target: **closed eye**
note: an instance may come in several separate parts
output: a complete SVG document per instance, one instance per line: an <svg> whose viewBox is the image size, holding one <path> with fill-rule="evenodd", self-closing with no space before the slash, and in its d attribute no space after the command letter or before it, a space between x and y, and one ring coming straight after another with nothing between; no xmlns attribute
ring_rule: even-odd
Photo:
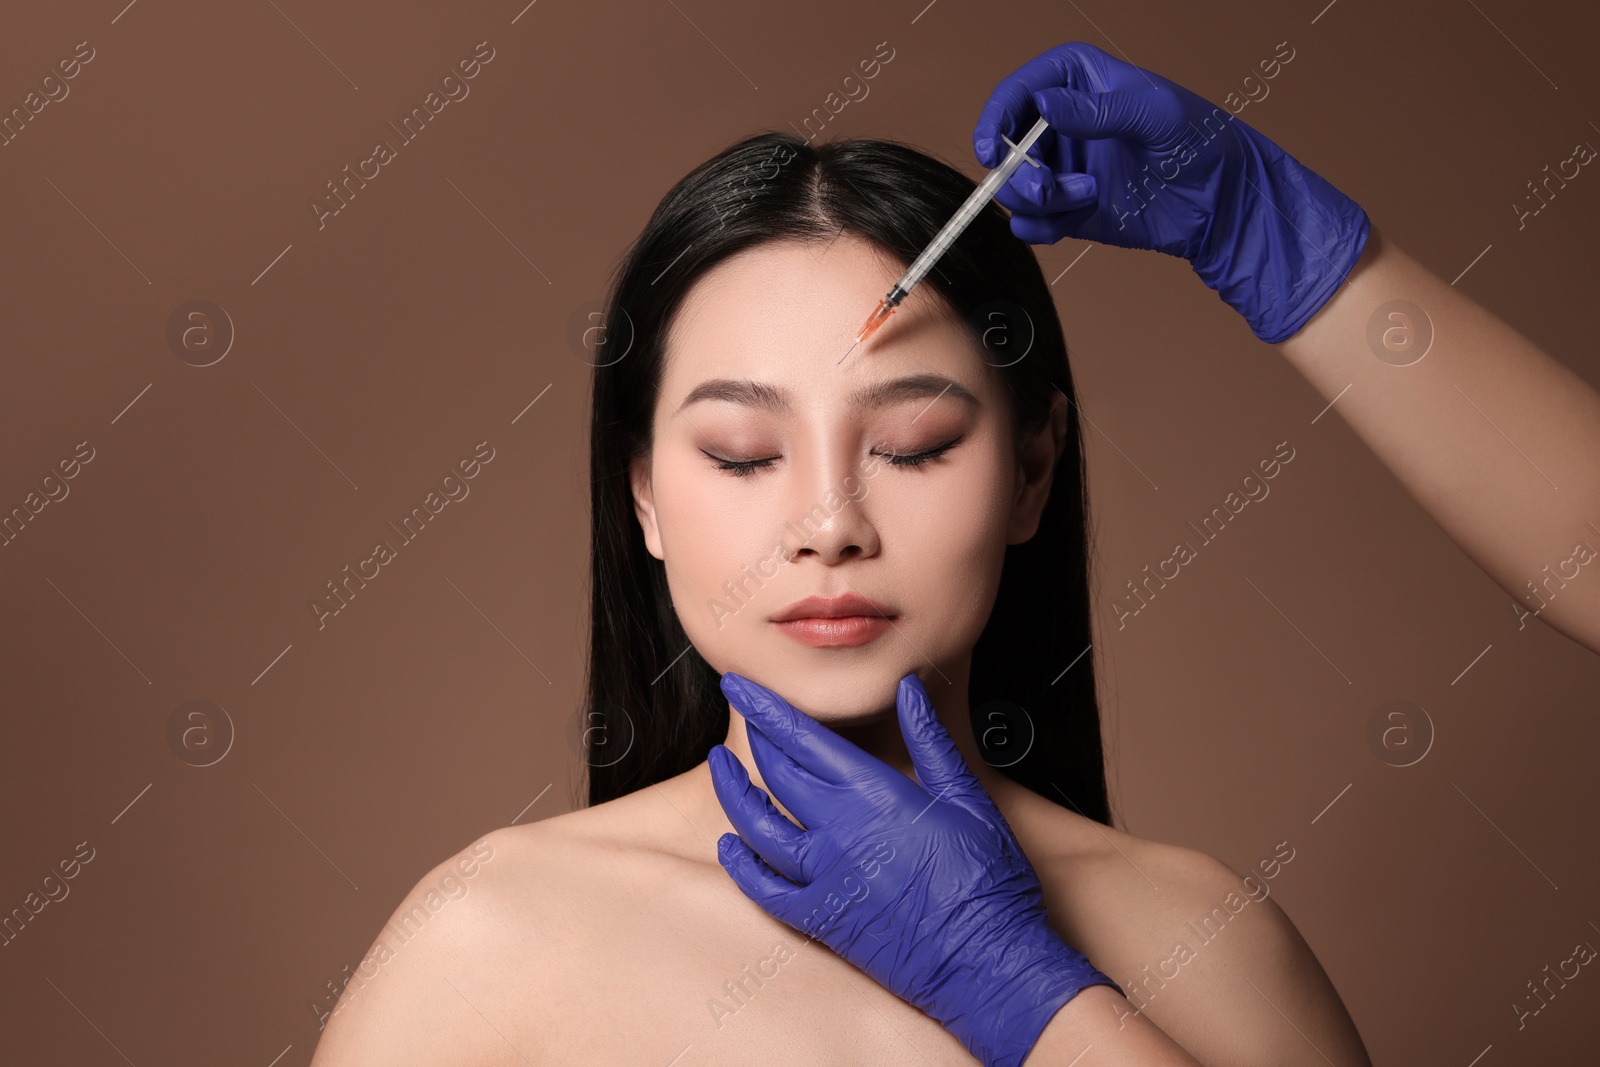
<svg viewBox="0 0 1600 1067"><path fill-rule="evenodd" d="M918 453L903 454L887 452L873 453L883 456L890 465L900 467L920 467L941 457L962 440L962 435L935 447ZM758 470L768 469L780 456L740 461L723 459L701 449L702 453L714 462L716 469L727 471L736 477L746 477Z"/></svg>
<svg viewBox="0 0 1600 1067"><path fill-rule="evenodd" d="M922 452L910 454L881 453L892 466L918 467L937 459L941 457L962 440L963 434L943 444Z"/></svg>
<svg viewBox="0 0 1600 1067"><path fill-rule="evenodd" d="M731 472L735 477L744 477L759 469L764 469L770 466L778 457L774 457L744 461L736 461L723 459L701 449L702 453L714 461L717 469Z"/></svg>

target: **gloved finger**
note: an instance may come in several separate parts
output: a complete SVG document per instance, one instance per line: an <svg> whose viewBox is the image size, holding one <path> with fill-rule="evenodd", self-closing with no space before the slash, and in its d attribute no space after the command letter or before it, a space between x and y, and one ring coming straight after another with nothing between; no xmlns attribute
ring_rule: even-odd
<svg viewBox="0 0 1600 1067"><path fill-rule="evenodd" d="M842 787L818 777L794 759L760 730L747 723L746 737L758 770L771 796L796 816L807 831L836 818L841 804Z"/></svg>
<svg viewBox="0 0 1600 1067"><path fill-rule="evenodd" d="M1040 115L1029 91L1019 85L1003 92L997 89L997 96L1006 99L1006 103L994 103L994 97L981 114L974 135L975 155L982 164L991 169L1000 165L1011 151L1012 145L1023 137ZM1029 148L1028 155L1035 159L1051 158L1056 142L1056 133L1047 127Z"/></svg>
<svg viewBox="0 0 1600 1067"><path fill-rule="evenodd" d="M1072 211L1053 215L1031 215L1013 212L1010 219L1010 227L1013 234L1024 242L1037 245L1054 244L1066 236L1078 237L1080 225L1099 210L1096 204Z"/></svg>
<svg viewBox="0 0 1600 1067"><path fill-rule="evenodd" d="M1130 140L1149 148L1170 148L1178 142L1185 128L1182 101L1174 94L1160 87L1116 90L1105 92L1087 92L1076 89L1055 87L1034 91L1032 99L1037 110L1058 133L1072 138L1089 139L1117 138Z"/></svg>
<svg viewBox="0 0 1600 1067"><path fill-rule="evenodd" d="M1106 88L1098 80L1086 77L1089 64L1101 58L1111 59L1093 46L1080 41L1048 50L1031 59L998 83L981 111L974 130L974 149L979 162L991 169L999 165L1010 149L1000 135L1016 141L1026 132L1040 112L1032 97L1036 90L1069 85L1087 88ZM1034 146L1041 152L1049 152L1051 131L1047 131Z"/></svg>
<svg viewBox="0 0 1600 1067"><path fill-rule="evenodd" d="M713 786L720 804L741 838L749 845L772 867L791 881L803 884L799 850L803 833L772 802L768 795L754 785L742 764L724 745L715 745L708 756Z"/></svg>
<svg viewBox="0 0 1600 1067"><path fill-rule="evenodd" d="M1024 166L996 191L995 200L1012 212L1037 215L1061 213L1098 203L1098 182L1092 174L1082 173L1055 174L1046 168L1033 168Z"/></svg>
<svg viewBox="0 0 1600 1067"><path fill-rule="evenodd" d="M809 939L820 942L836 951L845 946L852 947L850 961L865 971L879 951L893 951L900 947L871 932L857 906L870 896L869 884L859 872L846 870L829 872L795 894L789 901L790 917L786 920ZM861 945L862 934L871 935L873 946Z"/></svg>
<svg viewBox="0 0 1600 1067"><path fill-rule="evenodd" d="M797 762L818 777L834 783L845 783L854 775L870 773L872 757L790 704L776 693L734 672L722 675L721 688L736 710Z"/></svg>
<svg viewBox="0 0 1600 1067"><path fill-rule="evenodd" d="M902 678L897 689L897 711L901 730L919 782L934 798L952 802L994 826L996 810L992 800L964 759L954 741L939 719L921 680L913 673Z"/></svg>
<svg viewBox="0 0 1600 1067"><path fill-rule="evenodd" d="M799 889L772 870L735 834L723 834L718 841L718 860L743 893L768 913L784 921L789 911L788 902Z"/></svg>

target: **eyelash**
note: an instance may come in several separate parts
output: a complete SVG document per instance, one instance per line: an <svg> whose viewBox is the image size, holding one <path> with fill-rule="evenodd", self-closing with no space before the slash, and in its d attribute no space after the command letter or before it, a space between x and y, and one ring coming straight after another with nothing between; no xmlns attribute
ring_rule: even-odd
<svg viewBox="0 0 1600 1067"><path fill-rule="evenodd" d="M962 440L961 435L943 444L919 453L903 454L883 454L890 465L899 467L918 468L941 457ZM730 472L734 477L747 477L759 469L767 469L777 457L746 461L734 461L721 459L702 450L703 454L714 460L717 469Z"/></svg>

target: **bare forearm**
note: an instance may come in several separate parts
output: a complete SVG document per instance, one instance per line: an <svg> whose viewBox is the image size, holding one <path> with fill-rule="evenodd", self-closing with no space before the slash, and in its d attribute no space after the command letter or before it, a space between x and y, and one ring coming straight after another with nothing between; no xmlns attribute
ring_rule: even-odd
<svg viewBox="0 0 1600 1067"><path fill-rule="evenodd" d="M1348 281L1300 332L1277 346L1334 407L1462 549L1525 609L1592 650L1600 651L1600 559L1585 567L1600 547L1600 393L1506 324L1383 238L1374 226L1366 251ZM1369 321L1393 300L1407 300L1426 314L1426 322L1413 311L1404 319L1378 314L1378 334L1390 329L1389 344L1368 345ZM1405 366L1407 344L1416 344L1431 321L1432 345L1420 360Z"/></svg>
<svg viewBox="0 0 1600 1067"><path fill-rule="evenodd" d="M1124 998L1109 986L1097 985L1083 989L1057 1011L1024 1062L1024 1067L1063 1067L1075 1063L1088 1067L1201 1067L1198 1062L1149 1019L1131 1009Z"/></svg>

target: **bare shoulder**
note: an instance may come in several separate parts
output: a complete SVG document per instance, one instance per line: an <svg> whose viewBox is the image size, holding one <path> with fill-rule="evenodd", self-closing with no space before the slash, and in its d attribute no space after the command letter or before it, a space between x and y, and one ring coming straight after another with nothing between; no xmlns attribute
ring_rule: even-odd
<svg viewBox="0 0 1600 1067"><path fill-rule="evenodd" d="M1280 842L1243 875L1203 851L1138 837L1053 806L1055 813L1034 812L1028 822L1034 848L1018 833L1043 882L1051 918L1064 938L1124 989L1128 1011L1145 1015L1205 1065L1369 1064L1358 1031L1316 956L1274 896L1275 881L1291 869L1296 852L1289 841Z"/></svg>
<svg viewBox="0 0 1600 1067"><path fill-rule="evenodd" d="M596 817L594 809L584 809L535 823L496 829L429 870L404 897L377 935L324 1024L312 1067L376 1067L396 1064L519 1065L538 1059L537 1030L526 1026L526 1004L539 999L539 983L560 972L562 939L550 933L584 922L576 911L584 895L572 871L588 868L581 853L603 847L605 815Z"/></svg>

